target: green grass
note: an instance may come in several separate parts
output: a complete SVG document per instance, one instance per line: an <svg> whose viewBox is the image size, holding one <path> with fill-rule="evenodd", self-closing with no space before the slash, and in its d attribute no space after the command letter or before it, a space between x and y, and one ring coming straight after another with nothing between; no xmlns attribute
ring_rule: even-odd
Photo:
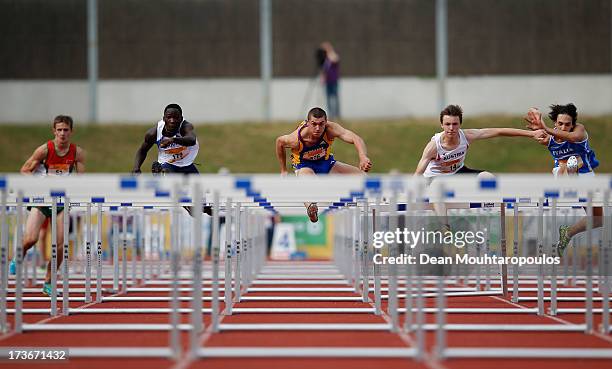
<svg viewBox="0 0 612 369"><path fill-rule="evenodd" d="M208 124L194 122L200 144L200 151L196 162L203 173L213 173L224 167L235 173L278 173L278 166L275 156L274 140L278 135L290 132L296 126L296 122L263 124L256 123ZM413 172L427 142L440 129L434 119L403 119L380 121L346 121L341 123L363 137L367 145L374 172L384 173L394 169L404 173ZM134 154L142 142L147 125L106 125L80 126L76 125L72 140L87 151L86 172L128 172L132 169ZM471 167L495 172L550 172L552 160L546 148L527 138L497 138L471 144L466 164ZM17 172L36 147L52 138L50 124L33 124L29 125L0 125L0 146L2 150L1 172ZM591 144L601 163L598 172L612 172L612 120L612 116L581 118L588 130ZM523 128L521 117L501 116L487 116L475 118L465 118L462 128L501 127ZM342 142L335 142L333 149L336 159L351 164L357 164L357 157L353 147ZM146 172L157 155L156 148L152 148L142 169Z"/></svg>

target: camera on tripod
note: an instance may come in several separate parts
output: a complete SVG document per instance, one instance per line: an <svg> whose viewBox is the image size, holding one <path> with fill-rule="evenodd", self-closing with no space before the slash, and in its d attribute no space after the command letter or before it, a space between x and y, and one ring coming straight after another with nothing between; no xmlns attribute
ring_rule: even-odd
<svg viewBox="0 0 612 369"><path fill-rule="evenodd" d="M316 68L320 70L323 66L327 57L327 53L326 50L321 47L319 47L315 50L315 54Z"/></svg>

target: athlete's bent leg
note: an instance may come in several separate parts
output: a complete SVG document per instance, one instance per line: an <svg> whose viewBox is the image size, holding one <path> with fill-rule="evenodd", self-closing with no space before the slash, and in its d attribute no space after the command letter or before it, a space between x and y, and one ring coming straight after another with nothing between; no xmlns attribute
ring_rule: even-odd
<svg viewBox="0 0 612 369"><path fill-rule="evenodd" d="M563 256L565 250L569 244L572 237L577 234L586 231L587 225L587 220L589 215L586 216L588 217L584 217L580 220L571 226L563 225L559 227L559 241L557 245L558 256ZM593 229L601 227L603 224L603 207L593 207Z"/></svg>
<svg viewBox="0 0 612 369"><path fill-rule="evenodd" d="M365 173L358 168L351 165L336 161L333 165L330 171L330 174L362 174Z"/></svg>
<svg viewBox="0 0 612 369"><path fill-rule="evenodd" d="M45 216L40 210L36 208L32 208L32 210L28 216L26 222L26 229L25 233L23 237L22 246L22 258L31 247L35 244L38 239L39 230L44 222ZM9 274L14 275L16 274L16 258L14 255L9 264Z"/></svg>
<svg viewBox="0 0 612 369"><path fill-rule="evenodd" d="M57 271L59 271L63 260L63 256L64 234L63 230L64 224L64 211L57 214L56 222L57 226ZM51 266L52 262L51 258L47 264L47 270L45 279L45 283L51 283ZM49 225L52 226L52 224Z"/></svg>
<svg viewBox="0 0 612 369"><path fill-rule="evenodd" d="M440 223L441 229L444 232L450 231L451 228L449 222L447 213L447 208L446 203L442 202L433 203L433 208L437 217L438 217ZM495 177L492 173L485 171L480 171L472 169L468 169L461 175L468 174L477 174L477 178L480 180L485 179L494 179Z"/></svg>
<svg viewBox="0 0 612 369"><path fill-rule="evenodd" d="M316 202L306 202L304 204L306 208L308 217L309 217L310 221L314 223L318 221L318 207ZM298 176L312 176L316 174L313 169L307 167L303 167L296 170L295 173Z"/></svg>
<svg viewBox="0 0 612 369"><path fill-rule="evenodd" d="M587 225L587 220L588 214L587 217L584 217L579 221L573 225L568 229L568 234L567 234L570 239L575 235L582 232L586 231ZM593 229L601 227L603 223L603 207L593 207Z"/></svg>
<svg viewBox="0 0 612 369"><path fill-rule="evenodd" d="M36 267L44 267L47 261L46 250L46 236L48 232L49 227L48 226L48 222L46 226L45 225L46 219L39 231L38 240L36 243L40 257L38 258Z"/></svg>
<svg viewBox="0 0 612 369"><path fill-rule="evenodd" d="M37 208L33 207L30 212L27 218L24 236L22 243L23 249L23 256L25 256L28 250L38 241L40 229L46 218L44 214Z"/></svg>

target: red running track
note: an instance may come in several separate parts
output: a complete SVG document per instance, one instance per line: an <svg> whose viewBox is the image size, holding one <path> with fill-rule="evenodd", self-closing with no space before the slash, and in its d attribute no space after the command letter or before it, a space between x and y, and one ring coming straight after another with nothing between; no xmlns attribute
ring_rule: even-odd
<svg viewBox="0 0 612 369"><path fill-rule="evenodd" d="M183 355L179 360L141 358L137 359L74 358L64 362L37 362L34 368L144 368L148 369L219 368L331 368L338 369L379 368L433 368L437 369L486 368L572 368L612 368L612 360L524 359L451 359L439 361L434 357L435 333L429 330L426 334L426 358L420 362L412 359L362 358L212 358L193 360L187 355L188 332L181 332ZM416 339L413 335L391 333L387 331L223 331L215 334L207 330L200 337L202 347L365 347L410 347ZM168 331L31 331L21 334L10 334L0 337L0 347L117 347L145 347L168 346ZM608 336L570 332L447 331L447 343L449 347L579 348L612 348L612 339ZM222 324L271 323L385 323L389 317L363 313L241 313L222 317ZM584 314L563 314L553 317L547 315L499 313L478 314L448 313L445 322L456 324L584 324ZM24 321L28 323L51 324L140 323L169 323L169 314L81 314L52 317L44 314L25 314ZM373 304L357 301L244 301L234 304L234 308L271 307L302 308L306 307L373 308ZM466 296L462 297L447 297L447 308L531 308L536 306L535 301L515 304L500 296ZM108 302L89 304L72 301L70 307L99 308L167 308L169 302ZM248 292L242 296L360 296L350 292ZM168 292L129 292L118 296L169 296ZM0 368L31 368L33 363L2 362ZM24 308L48 308L48 302L25 301ZM584 302L558 302L558 308L584 307ZM305 286L331 288L351 286L322 284ZM426 307L436 307L436 298L427 298ZM426 323L435 323L435 314L426 313ZM292 287L271 282L268 286L257 284L256 287ZM181 323L190 323L190 314L181 314ZM210 323L210 314L205 314L202 319L207 328ZM596 327L601 320L601 314L594 314ZM559 293L558 296L582 296L575 293ZM189 302L181 302L181 307L190 308ZM535 293L525 292L520 296L535 296ZM169 287L165 285L147 285L147 287ZM202 306L210 308L210 302L204 301ZM36 293L30 293L26 296L43 296ZM9 320L12 324L14 314L9 314ZM405 300L400 298L400 306L404 306ZM388 304L383 300L383 311ZM600 307L601 303L595 302L594 307ZM72 283L70 287L83 287ZM61 313L61 300L57 307ZM186 291L180 296L190 296ZM297 283L294 287L306 287ZM76 293L70 296L84 296Z"/></svg>

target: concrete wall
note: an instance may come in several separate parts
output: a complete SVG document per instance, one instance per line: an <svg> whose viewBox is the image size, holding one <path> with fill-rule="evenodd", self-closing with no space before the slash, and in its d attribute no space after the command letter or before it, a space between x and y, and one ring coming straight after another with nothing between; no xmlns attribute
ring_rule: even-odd
<svg viewBox="0 0 612 369"><path fill-rule="evenodd" d="M261 86L258 79L173 79L169 80L105 80L99 83L99 118L102 123L127 123L138 122L150 124L160 118L165 105L171 102L181 103L186 119L196 122L258 121L262 117ZM506 76L452 77L447 81L448 102L462 105L467 115L492 114L523 114L529 106L545 107L550 104L573 102L578 106L580 114L596 115L612 113L612 74L600 75L542 76ZM411 77L385 77L381 78L343 78L340 88L342 118L356 119L405 117L410 116L437 116L437 85L435 79ZM87 81L27 80L0 81L0 123L48 122L57 114L71 114L80 123L88 117ZM301 120L309 107L325 104L324 94L317 81L299 78L274 79L272 86L272 115L274 120Z"/></svg>

